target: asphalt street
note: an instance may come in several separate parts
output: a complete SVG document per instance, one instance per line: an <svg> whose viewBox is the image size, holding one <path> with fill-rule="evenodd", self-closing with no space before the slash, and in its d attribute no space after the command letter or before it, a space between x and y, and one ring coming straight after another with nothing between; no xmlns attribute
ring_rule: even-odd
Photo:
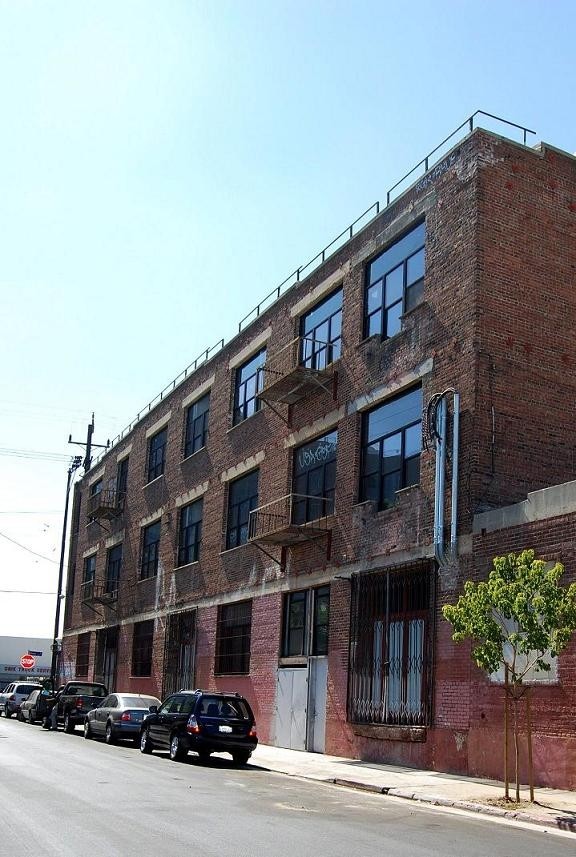
<svg viewBox="0 0 576 857"><path fill-rule="evenodd" d="M80 729L73 735L43 731L41 727L0 719L0 855L15 857L80 857L99 854L109 857L176 857L192 854L211 857L363 857L379 853L391 857L479 857L574 857L574 838L506 824L497 821L430 809L402 801L265 771L250 765L238 769L222 755L203 766L192 753L183 763L172 763L166 754L143 755L131 745L109 747L103 743L84 740Z"/></svg>

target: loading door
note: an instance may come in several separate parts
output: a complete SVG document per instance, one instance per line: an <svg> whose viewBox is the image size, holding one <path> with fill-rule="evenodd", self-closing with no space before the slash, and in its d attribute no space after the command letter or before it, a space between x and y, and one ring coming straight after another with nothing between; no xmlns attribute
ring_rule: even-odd
<svg viewBox="0 0 576 857"><path fill-rule="evenodd" d="M182 689L194 689L195 645L195 610L170 614L167 618L167 626L165 640L163 686L162 691L163 698Z"/></svg>

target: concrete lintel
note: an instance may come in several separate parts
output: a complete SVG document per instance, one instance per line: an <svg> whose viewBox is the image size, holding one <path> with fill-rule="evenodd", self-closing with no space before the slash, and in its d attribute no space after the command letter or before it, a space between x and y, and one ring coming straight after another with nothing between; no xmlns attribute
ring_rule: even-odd
<svg viewBox="0 0 576 857"><path fill-rule="evenodd" d="M290 448L309 439L327 432L336 427L341 419L345 416L345 406L342 407L329 413L327 415L300 429L296 432L291 433L284 441L284 448Z"/></svg>
<svg viewBox="0 0 576 857"><path fill-rule="evenodd" d="M357 398L348 405L348 414L350 415L356 412L367 410L415 383L431 372L433 367L433 358L429 358L412 370L395 379L390 383L373 389L367 393Z"/></svg>
<svg viewBox="0 0 576 857"><path fill-rule="evenodd" d="M256 468L265 458L265 452L262 450L257 453L245 459L234 466L229 468L222 473L220 478L222 483L228 482L247 472Z"/></svg>
<svg viewBox="0 0 576 857"><path fill-rule="evenodd" d="M147 429L145 434L146 440L159 432L159 431L167 425L171 417L171 409L163 417L158 420L151 426Z"/></svg>
<svg viewBox="0 0 576 857"><path fill-rule="evenodd" d="M291 317L294 318L299 316L315 304L331 291L342 284L345 276L349 273L351 266L350 259L334 272L326 278L309 293L291 307L290 312Z"/></svg>
<svg viewBox="0 0 576 857"><path fill-rule="evenodd" d="M181 403L181 407L185 408L200 398L212 388L216 376L213 373L206 381L199 385L184 398Z"/></svg>

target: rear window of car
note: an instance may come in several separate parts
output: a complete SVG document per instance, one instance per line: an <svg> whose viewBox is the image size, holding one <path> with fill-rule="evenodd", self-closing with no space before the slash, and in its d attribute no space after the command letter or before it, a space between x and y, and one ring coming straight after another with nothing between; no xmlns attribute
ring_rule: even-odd
<svg viewBox="0 0 576 857"><path fill-rule="evenodd" d="M160 704L158 699L153 697L135 696L123 696L121 699L121 705L128 707L148 708L152 705L159 705Z"/></svg>
<svg viewBox="0 0 576 857"><path fill-rule="evenodd" d="M103 698L108 695L104 686L84 685L79 684L72 687L70 687L68 693L71 695L78 695L91 696Z"/></svg>
<svg viewBox="0 0 576 857"><path fill-rule="evenodd" d="M24 694L29 694L40 686L34 685L18 685L15 690L15 693Z"/></svg>
<svg viewBox="0 0 576 857"><path fill-rule="evenodd" d="M218 717L235 719L250 720L250 715L247 704L243 699L224 698L211 696L204 696L200 701L199 713L208 717Z"/></svg>

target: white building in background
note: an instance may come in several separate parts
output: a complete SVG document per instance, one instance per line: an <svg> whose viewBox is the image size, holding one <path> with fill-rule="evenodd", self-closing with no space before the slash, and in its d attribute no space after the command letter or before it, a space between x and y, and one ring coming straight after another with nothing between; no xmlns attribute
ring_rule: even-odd
<svg viewBox="0 0 576 857"><path fill-rule="evenodd" d="M22 637L14 637L0 636L0 690L11 682L18 680L30 680L49 677L51 668L52 648L52 639L48 638ZM22 658L32 663L31 667L25 668L21 664ZM24 656L30 656L27 660Z"/></svg>

